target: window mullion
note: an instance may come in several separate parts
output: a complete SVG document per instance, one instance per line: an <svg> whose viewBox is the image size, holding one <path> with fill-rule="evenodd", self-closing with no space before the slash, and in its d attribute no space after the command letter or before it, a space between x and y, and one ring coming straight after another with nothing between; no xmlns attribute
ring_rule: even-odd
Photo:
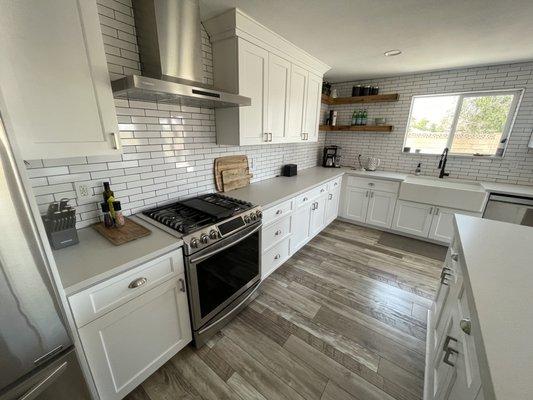
<svg viewBox="0 0 533 400"><path fill-rule="evenodd" d="M452 124L450 128L450 132L448 138L447 145L448 149L452 150L451 149L459 117L463 101L464 95L465 94L460 94L459 97L456 108L455 113Z"/></svg>

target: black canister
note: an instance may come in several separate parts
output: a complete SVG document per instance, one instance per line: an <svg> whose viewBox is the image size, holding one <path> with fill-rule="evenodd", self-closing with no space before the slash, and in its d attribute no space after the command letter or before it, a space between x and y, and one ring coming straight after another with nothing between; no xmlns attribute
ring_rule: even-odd
<svg viewBox="0 0 533 400"><path fill-rule="evenodd" d="M362 94L363 96L367 96L371 94L371 86L367 85L365 85L362 90Z"/></svg>
<svg viewBox="0 0 533 400"><path fill-rule="evenodd" d="M374 95L378 95L379 93L379 87L377 86L372 86L371 90L371 94Z"/></svg>
<svg viewBox="0 0 533 400"><path fill-rule="evenodd" d="M357 97L362 95L362 86L360 85L355 85L357 86L353 86L352 91L352 97Z"/></svg>

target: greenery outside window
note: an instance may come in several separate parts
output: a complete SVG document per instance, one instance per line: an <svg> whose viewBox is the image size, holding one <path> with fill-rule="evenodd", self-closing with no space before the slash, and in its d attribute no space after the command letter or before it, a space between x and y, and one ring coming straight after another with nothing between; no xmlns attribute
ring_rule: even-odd
<svg viewBox="0 0 533 400"><path fill-rule="evenodd" d="M470 156L503 156L522 94L524 90L501 90L492 91L413 96L403 149L404 153L441 154L447 146L450 154Z"/></svg>

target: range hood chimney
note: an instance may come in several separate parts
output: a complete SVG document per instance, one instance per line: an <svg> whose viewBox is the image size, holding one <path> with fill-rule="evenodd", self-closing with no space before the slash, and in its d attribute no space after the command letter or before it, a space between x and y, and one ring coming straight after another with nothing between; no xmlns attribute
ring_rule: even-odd
<svg viewBox="0 0 533 400"><path fill-rule="evenodd" d="M152 101L208 108L219 108L245 106L251 105L251 98L221 91L211 86L202 83L201 27L198 0L133 0L134 15L140 56L142 75L131 75L111 82L115 98L123 98L135 100Z"/></svg>

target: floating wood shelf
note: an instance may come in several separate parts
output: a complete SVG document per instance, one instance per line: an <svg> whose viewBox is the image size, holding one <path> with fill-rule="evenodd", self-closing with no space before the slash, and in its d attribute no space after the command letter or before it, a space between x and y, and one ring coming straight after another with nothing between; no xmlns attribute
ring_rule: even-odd
<svg viewBox="0 0 533 400"><path fill-rule="evenodd" d="M320 131L350 131L373 132L391 132L395 128L391 125L356 125L352 126L348 125L338 125L334 126L326 125L320 125L319 128Z"/></svg>
<svg viewBox="0 0 533 400"><path fill-rule="evenodd" d="M387 102L391 102L398 101L400 95L396 93L394 94L371 95L367 96L345 97L341 97L333 98L327 95L323 94L321 99L322 103L330 105L354 104L359 103L366 103Z"/></svg>

